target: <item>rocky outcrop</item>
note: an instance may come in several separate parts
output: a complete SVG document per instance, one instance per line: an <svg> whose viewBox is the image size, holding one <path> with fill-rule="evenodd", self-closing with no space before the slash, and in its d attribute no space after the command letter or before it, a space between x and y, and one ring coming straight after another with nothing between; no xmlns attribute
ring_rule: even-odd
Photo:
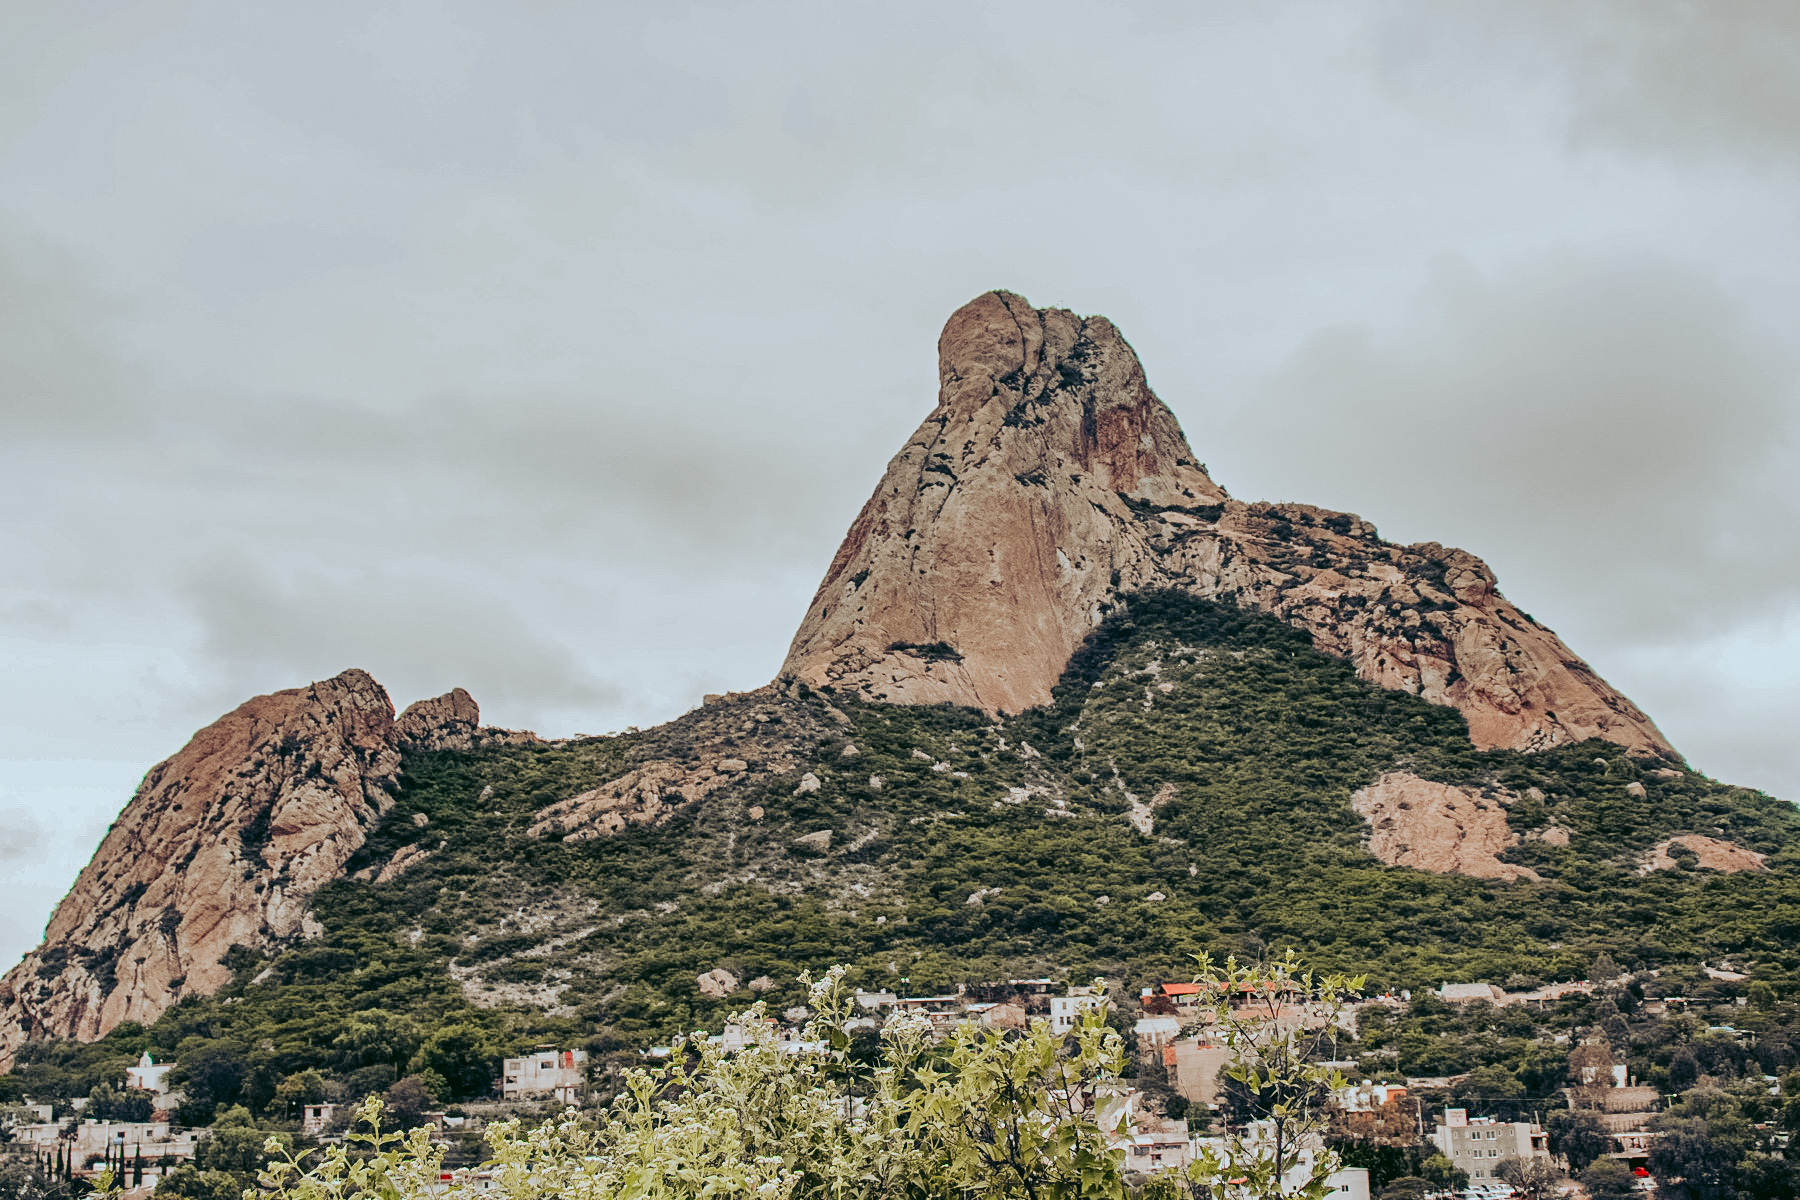
<svg viewBox="0 0 1800 1200"><path fill-rule="evenodd" d="M1638 872L1643 875L1656 870L1672 870L1681 865L1671 852L1678 847L1692 855L1698 868L1728 873L1747 871L1767 871L1766 855L1748 849L1733 842L1702 835L1679 835L1656 844L1639 863Z"/></svg>
<svg viewBox="0 0 1800 1200"><path fill-rule="evenodd" d="M1552 633L1504 599L1489 568L1471 554L1432 543L1393 546L1361 518L1301 504L1244 503L1230 498L1195 458L1171 412L1151 392L1135 353L1107 319L1034 308L1018 295L992 291L954 313L939 339L939 402L890 465L837 552L791 644L783 672L813 686L847 689L870 699L909 703L951 702L1006 714L1043 704L1082 639L1130 592L1172 588L1266 610L1308 631L1319 648L1352 661L1361 677L1462 711L1478 746L1535 749L1601 736L1637 753L1675 755L1648 717L1597 676Z"/></svg>
<svg viewBox="0 0 1800 1200"><path fill-rule="evenodd" d="M8 1066L20 1043L38 1035L95 1039L126 1019L148 1023L183 996L209 994L231 978L223 957L232 946L262 947L304 937L313 929L307 906L316 890L334 880L388 808L403 749L457 744L477 717L474 704L462 690L412 706L398 723L387 692L364 671L352 669L326 681L254 698L199 732L180 752L151 770L49 922L43 943L0 981L0 1070ZM389 863L392 874L410 863Z"/></svg>
<svg viewBox="0 0 1800 1200"><path fill-rule="evenodd" d="M394 738L397 745L404 751L424 751L468 748L476 743L481 732L479 707L467 691L459 687L439 697L418 701L408 706L395 723Z"/></svg>
<svg viewBox="0 0 1800 1200"><path fill-rule="evenodd" d="M1519 841L1508 825L1504 799L1485 796L1474 790L1430 781L1406 772L1390 772L1352 795L1352 806L1370 823L1369 851L1384 863L1439 873L1455 873L1480 878L1507 880L1540 878L1529 868L1501 861L1498 856Z"/></svg>

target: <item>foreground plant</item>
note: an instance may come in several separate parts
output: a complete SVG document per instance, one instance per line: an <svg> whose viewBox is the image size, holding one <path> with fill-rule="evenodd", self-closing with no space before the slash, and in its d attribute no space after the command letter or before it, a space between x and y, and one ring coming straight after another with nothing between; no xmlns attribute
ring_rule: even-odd
<svg viewBox="0 0 1800 1200"><path fill-rule="evenodd" d="M489 1129L491 1194L514 1200L643 1200L754 1196L777 1200L879 1200L952 1195L1008 1200L1067 1200L1123 1197L1122 1153L1111 1149L1094 1119L1096 1105L1116 1084L1123 1054L1119 1037L1106 1025L1104 1004L1084 1014L1071 1035L1057 1038L1041 1020L1017 1036L959 1027L945 1046L933 1046L925 1019L898 1017L884 1028L881 1063L871 1071L859 1071L849 1055L852 1008L837 970L808 985L815 1016L802 1035L819 1048L796 1054L780 1045L760 1005L735 1020L744 1044L729 1052L699 1036L676 1044L669 1066L628 1072L621 1092L597 1125L571 1111L529 1130L512 1120ZM442 1195L442 1149L431 1147L427 1130L383 1134L380 1099L370 1098L358 1111L359 1130L311 1166L286 1153L271 1163L262 1180L270 1200L407 1200ZM473 1190L465 1172L456 1174L448 1191Z"/></svg>

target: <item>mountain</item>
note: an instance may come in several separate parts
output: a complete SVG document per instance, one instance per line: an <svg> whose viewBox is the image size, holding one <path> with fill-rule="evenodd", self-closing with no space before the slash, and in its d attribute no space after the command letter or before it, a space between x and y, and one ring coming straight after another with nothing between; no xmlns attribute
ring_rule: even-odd
<svg viewBox="0 0 1800 1200"><path fill-rule="evenodd" d="M1502 594L1478 558L1435 545L1391 546L1359 517L1293 504L1243 504L1212 482L1112 324L994 292L957 311L940 339L940 399L851 526L773 684L716 698L660 728L558 743L481 727L475 702L460 690L394 714L385 692L362 671L248 702L151 772L53 919L44 943L0 983L0 1055L43 1092L77 1086L123 1055L234 1055L246 1103L267 1080L309 1067L344 1073L428 1067L451 1045L494 1051L553 1039L605 1050L687 1030L761 997L780 1011L805 1002L795 973L841 960L862 984L925 989L1014 975L1107 973L1130 981L1182 969L1190 952L1287 946L1400 988L1459 978L1578 976L1602 950L1624 963L1681 968L1726 956L1777 982L1800 975L1800 819L1787 803L1689 771L1650 721Z"/></svg>
<svg viewBox="0 0 1800 1200"><path fill-rule="evenodd" d="M1431 543L1402 547L1386 543L1359 517L1298 504L1247 504L1231 499L1195 458L1172 413L1152 394L1135 353L1108 319L1036 308L1014 294L992 291L954 313L939 339L939 403L892 462L831 563L790 649L783 671L812 685L852 689L869 699L914 703L946 702L1013 714L1045 703L1074 651L1125 594L1170 589L1258 608L1306 630L1320 649L1352 661L1360 677L1459 709L1481 747L1535 749L1599 737L1638 753L1676 755L1648 717L1602 680L1553 634L1500 596L1492 572L1472 554Z"/></svg>
<svg viewBox="0 0 1800 1200"><path fill-rule="evenodd" d="M478 723L478 708L462 689L412 706L397 721L387 693L365 671L349 670L332 679L252 699L198 733L180 752L152 769L50 920L44 942L0 981L0 1058L8 1058L26 1038L44 1035L92 1039L125 1021L151 1021L184 995L209 995L232 977L222 960L233 945L272 945L319 932L307 909L315 891L334 880L390 807L403 752L470 746Z"/></svg>

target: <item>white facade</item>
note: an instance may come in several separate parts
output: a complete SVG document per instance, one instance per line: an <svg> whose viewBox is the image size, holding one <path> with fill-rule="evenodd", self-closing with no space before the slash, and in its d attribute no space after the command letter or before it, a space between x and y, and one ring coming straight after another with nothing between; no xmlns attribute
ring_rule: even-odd
<svg viewBox="0 0 1800 1200"><path fill-rule="evenodd" d="M126 1072L128 1087L145 1090L161 1095L167 1092L163 1082L175 1064L157 1064L146 1050L135 1066L128 1068Z"/></svg>
<svg viewBox="0 0 1800 1200"><path fill-rule="evenodd" d="M529 1056L504 1060L501 1087L503 1099L522 1099L549 1096L566 1103L577 1102L585 1085L588 1056L586 1050L558 1050L553 1047L541 1047Z"/></svg>
<svg viewBox="0 0 1800 1200"><path fill-rule="evenodd" d="M1095 994L1093 987L1075 986L1069 988L1069 995L1050 998L1051 1023L1053 1032L1066 1033L1073 1029L1081 1012L1098 1007L1103 998Z"/></svg>
<svg viewBox="0 0 1800 1200"><path fill-rule="evenodd" d="M1508 1158L1548 1158L1547 1136L1540 1126L1529 1122L1497 1122L1488 1117L1468 1117L1465 1109L1446 1108L1444 1121L1438 1122L1432 1140L1454 1166L1466 1172L1472 1182L1496 1179L1499 1165Z"/></svg>

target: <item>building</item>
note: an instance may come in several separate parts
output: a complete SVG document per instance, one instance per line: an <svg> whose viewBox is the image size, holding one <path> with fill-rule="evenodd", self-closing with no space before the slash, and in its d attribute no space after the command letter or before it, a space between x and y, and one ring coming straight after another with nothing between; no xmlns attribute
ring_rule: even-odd
<svg viewBox="0 0 1800 1200"><path fill-rule="evenodd" d="M504 1059L501 1090L503 1098L507 1100L550 1097L565 1103L577 1102L585 1085L588 1056L586 1050L558 1050L553 1046L541 1046L530 1056Z"/></svg>
<svg viewBox="0 0 1800 1200"><path fill-rule="evenodd" d="M328 1129L339 1106L331 1103L306 1104L303 1108L302 1131L305 1135L317 1137Z"/></svg>
<svg viewBox="0 0 1800 1200"><path fill-rule="evenodd" d="M1213 1104L1218 1100L1220 1075L1230 1056L1229 1048L1198 1037L1174 1042L1165 1047L1165 1053L1173 1051L1173 1077L1171 1081L1178 1094L1192 1103Z"/></svg>
<svg viewBox="0 0 1800 1200"><path fill-rule="evenodd" d="M149 1091L158 1095L166 1094L165 1079L175 1064L157 1064L147 1050L136 1065L127 1069L126 1074L128 1087Z"/></svg>
<svg viewBox="0 0 1800 1200"><path fill-rule="evenodd" d="M1173 1016L1144 1016L1136 1022L1134 1028L1139 1051L1147 1056L1157 1054L1166 1046L1176 1040L1180 1031L1180 1018Z"/></svg>
<svg viewBox="0 0 1800 1200"><path fill-rule="evenodd" d="M1547 1136L1541 1127L1532 1122L1498 1122L1489 1117L1469 1117L1464 1108L1445 1108L1443 1120L1438 1122L1432 1140L1451 1162L1476 1182L1495 1178L1500 1163L1510 1158L1548 1158Z"/></svg>
<svg viewBox="0 0 1800 1200"><path fill-rule="evenodd" d="M1072 1031L1081 1012L1097 1008L1104 998L1096 994L1092 986L1071 986L1065 996L1050 997L1050 1012L1053 1032L1060 1034Z"/></svg>
<svg viewBox="0 0 1800 1200"><path fill-rule="evenodd" d="M1197 983L1171 983L1165 982L1153 988L1145 988L1139 999L1146 1014L1174 1016L1191 1022L1199 1017L1202 998L1202 987Z"/></svg>

